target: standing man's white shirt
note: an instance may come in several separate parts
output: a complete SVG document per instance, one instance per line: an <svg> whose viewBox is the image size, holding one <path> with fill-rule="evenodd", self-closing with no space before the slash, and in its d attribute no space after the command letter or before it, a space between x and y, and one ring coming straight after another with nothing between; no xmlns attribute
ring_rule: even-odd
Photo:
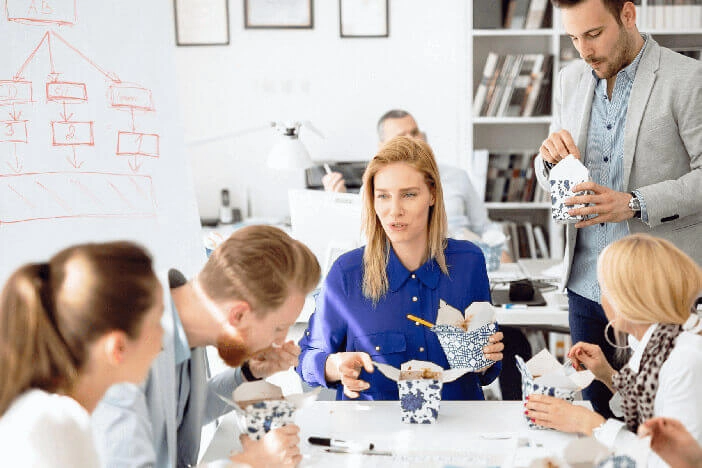
<svg viewBox="0 0 702 468"><path fill-rule="evenodd" d="M3 466L42 468L95 468L101 466L93 441L90 423L90 414L76 401L70 397L46 392L42 390L32 389L17 397L0 419L0 454Z"/></svg>

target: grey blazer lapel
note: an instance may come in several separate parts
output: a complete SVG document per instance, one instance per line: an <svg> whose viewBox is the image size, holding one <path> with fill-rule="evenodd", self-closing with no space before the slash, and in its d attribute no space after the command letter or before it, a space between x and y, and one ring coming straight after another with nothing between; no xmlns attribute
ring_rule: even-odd
<svg viewBox="0 0 702 468"><path fill-rule="evenodd" d="M592 75L591 69L588 67L586 71L581 75L577 91L579 98L577 107L581 110L578 128L578 135L574 135L574 139L584 161L587 145L587 138L589 127L595 84L595 80Z"/></svg>
<svg viewBox="0 0 702 468"><path fill-rule="evenodd" d="M623 157L623 182L622 187L627 191L629 184L629 179L633 162L637 139L643 115L656 79L656 73L659 67L660 57L660 47L650 36L645 44L646 49L641 59L636 73L629 100L624 134Z"/></svg>

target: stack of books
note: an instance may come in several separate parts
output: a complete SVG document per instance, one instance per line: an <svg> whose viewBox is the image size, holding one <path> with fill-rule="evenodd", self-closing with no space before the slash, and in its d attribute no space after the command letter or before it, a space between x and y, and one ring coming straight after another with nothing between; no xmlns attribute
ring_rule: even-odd
<svg viewBox="0 0 702 468"><path fill-rule="evenodd" d="M488 159L485 189L485 202L525 202L544 201L548 199L545 193L537 183L533 163L536 153L532 152L513 152L509 153L490 153Z"/></svg>
<svg viewBox="0 0 702 468"><path fill-rule="evenodd" d="M553 65L553 56L549 54L509 54L501 55L490 51L485 63L482 78L477 88L473 104L473 116L504 117L549 115L551 111L551 81Z"/></svg>

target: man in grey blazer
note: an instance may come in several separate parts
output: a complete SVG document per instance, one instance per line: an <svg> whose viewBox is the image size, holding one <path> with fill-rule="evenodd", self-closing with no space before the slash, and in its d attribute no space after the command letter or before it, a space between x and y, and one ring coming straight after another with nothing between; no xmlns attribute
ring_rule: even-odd
<svg viewBox="0 0 702 468"><path fill-rule="evenodd" d="M309 249L280 230L270 226L250 226L238 230L213 252L203 269L193 280L188 281L177 271L171 270L165 283L163 324L164 332L163 349L152 365L147 380L142 386L118 385L111 387L92 415L93 433L103 466L113 468L153 467L164 468L195 466L199 452L202 426L233 409L218 396L231 397L233 389L244 382L259 379L296 364L300 349L292 341L284 342L288 329L296 320L304 304L306 295L317 285L320 275L319 265ZM242 436L243 452L233 456L231 461L254 466L294 467L300 460L298 427L293 424L271 431L258 442ZM233 368L210 378L205 353L205 346L216 346L222 359Z"/></svg>
<svg viewBox="0 0 702 468"><path fill-rule="evenodd" d="M636 11L633 2L621 0L552 0L553 5L561 9L563 27L583 59L560 71L555 89L553 119L549 136L542 144L534 165L541 186L547 189L550 168L568 154L573 154L588 167L592 181L575 186L575 190L588 192L570 199L570 204L585 203L587 207L569 210L571 215L588 215L587 219L566 227L566 246L563 284L568 288L570 325L573 342L583 341L599 345L613 366L614 348L605 339L605 329L608 322L601 306L601 295L596 276L597 256L606 245L630 233L645 232L668 239L698 262L702 264L702 63L661 47L649 36L640 34L636 26ZM595 383L582 393L605 418L611 415L608 404L611 394L603 384ZM640 285L631 284L633 292Z"/></svg>

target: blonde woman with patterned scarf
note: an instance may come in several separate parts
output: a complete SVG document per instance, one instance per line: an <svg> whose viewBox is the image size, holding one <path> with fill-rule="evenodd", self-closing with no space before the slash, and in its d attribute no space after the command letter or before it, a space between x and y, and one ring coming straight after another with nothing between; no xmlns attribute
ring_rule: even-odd
<svg viewBox="0 0 702 468"><path fill-rule="evenodd" d="M613 330L628 334L633 353L627 365L618 372L612 369L598 346L581 342L572 347L568 355L574 366L583 366L592 371L596 378L616 393L610 402L613 411L625 420L606 419L592 411L549 396L531 395L526 404L527 413L536 423L566 432L576 432L594 436L601 442L613 448L622 448L635 442L638 426L652 417L661 416L678 419L698 442L702 442L702 400L698 391L702 386L702 320L695 310L695 304L702 291L702 270L695 262L669 241L643 234L635 234L613 243L603 250L598 261L598 278L602 292L602 304ZM656 454L650 453L647 466L668 466Z"/></svg>

